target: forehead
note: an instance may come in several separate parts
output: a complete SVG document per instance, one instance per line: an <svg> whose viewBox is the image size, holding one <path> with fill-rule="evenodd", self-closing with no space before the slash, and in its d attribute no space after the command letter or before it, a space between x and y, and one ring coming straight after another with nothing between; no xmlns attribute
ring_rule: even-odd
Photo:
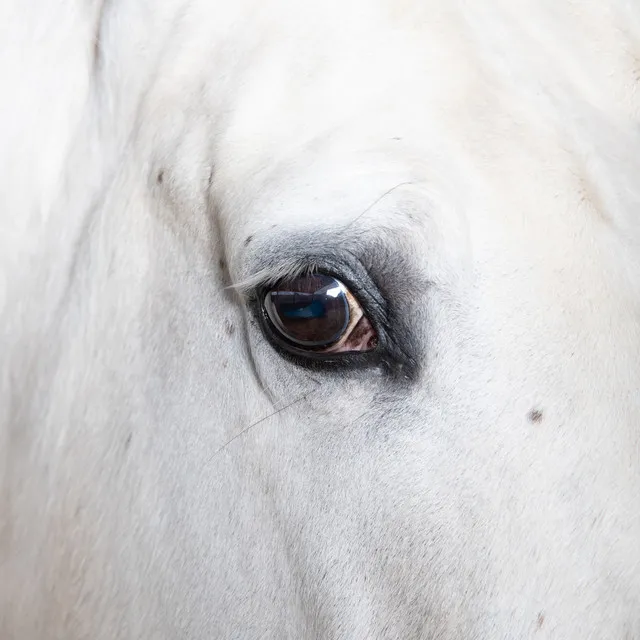
<svg viewBox="0 0 640 640"><path fill-rule="evenodd" d="M549 246L607 221L628 230L627 205L618 195L629 191L638 168L638 147L637 98L632 90L635 67L622 26L628 18L624 10L603 12L595 2L582 7L577 17L570 5L539 3L477 3L463 10L442 2L361 5L353 1L341 9L329 5L317 8L270 4L270 15L252 15L226 39L211 60L234 54L238 60L232 78L225 78L223 106L213 64L185 67L186 61L179 57L158 87L165 87L176 78L205 88L180 94L196 102L189 127L210 144L201 144L202 161L212 164L210 195L225 219L229 243L240 253L243 240L280 228L340 227L357 219L362 226L390 224L392 210L405 209L409 222L418 218L458 236L495 241L504 233L512 245ZM208 32L206 5L194 4L192 30L196 43ZM193 145L182 143L187 163L193 162ZM619 158L619 163L603 162L604 156ZM178 166L183 158L178 152L171 160ZM590 36L598 25L598 43Z"/></svg>

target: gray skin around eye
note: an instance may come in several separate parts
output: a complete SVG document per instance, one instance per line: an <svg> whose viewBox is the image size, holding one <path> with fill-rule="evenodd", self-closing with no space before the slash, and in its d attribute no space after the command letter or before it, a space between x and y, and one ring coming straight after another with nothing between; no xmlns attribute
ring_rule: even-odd
<svg viewBox="0 0 640 640"><path fill-rule="evenodd" d="M330 274L342 281L361 306L370 326L358 326L353 343L345 351L358 356L351 358L342 353L326 354L331 363L330 371L338 372L337 365L348 368L380 367L380 371L402 386L413 384L420 376L423 350L428 336L419 336L412 318L425 312L431 292L436 285L423 273L416 269L409 257L396 249L402 245L400 237L386 230L383 237L378 229L353 234L351 228L340 231L328 230L302 231L255 237L249 247L242 270L243 280L257 284L242 286L248 297L250 310L268 339L276 338L274 346L283 357L292 357L299 366L310 366L305 356L313 356L312 368L322 366L317 358L326 356L297 349L292 343L286 344L279 334L275 335L263 306L264 297L271 287L305 270ZM261 282L270 282L269 286L260 286Z"/></svg>

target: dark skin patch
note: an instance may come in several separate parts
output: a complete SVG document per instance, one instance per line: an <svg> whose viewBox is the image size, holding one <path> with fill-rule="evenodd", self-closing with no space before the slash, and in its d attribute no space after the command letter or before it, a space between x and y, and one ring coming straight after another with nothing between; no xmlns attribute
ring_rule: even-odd
<svg viewBox="0 0 640 640"><path fill-rule="evenodd" d="M249 245L252 241L254 236L252 235L250 235L245 238L244 245L245 247Z"/></svg>
<svg viewBox="0 0 640 640"><path fill-rule="evenodd" d="M537 409L532 409L528 414L527 416L529 421L534 424L539 424L542 422L543 418L543 413L541 410Z"/></svg>
<svg viewBox="0 0 640 640"><path fill-rule="evenodd" d="M221 258L218 262L218 265L221 271L224 271L226 268L226 264L224 260L222 259Z"/></svg>
<svg viewBox="0 0 640 640"><path fill-rule="evenodd" d="M93 66L96 71L100 70L102 66L103 58L101 43L102 33L107 14L111 10L112 0L103 0L99 3L100 7L97 22L95 28L93 42Z"/></svg>
<svg viewBox="0 0 640 640"><path fill-rule="evenodd" d="M162 184L164 179L164 170L160 170L157 175L156 180L157 184Z"/></svg>
<svg viewBox="0 0 640 640"><path fill-rule="evenodd" d="M96 36L93 43L93 57L95 67L99 66L101 55L99 36Z"/></svg>

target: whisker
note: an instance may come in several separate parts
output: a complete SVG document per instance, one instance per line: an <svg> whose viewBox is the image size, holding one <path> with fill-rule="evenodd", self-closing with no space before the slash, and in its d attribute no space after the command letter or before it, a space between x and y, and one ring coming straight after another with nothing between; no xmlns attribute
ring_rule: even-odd
<svg viewBox="0 0 640 640"><path fill-rule="evenodd" d="M354 224L374 207L383 199L395 190L402 186L415 184L411 181L404 181L397 184L389 189L380 196L363 211L353 220L346 225L344 229L348 228Z"/></svg>
<svg viewBox="0 0 640 640"><path fill-rule="evenodd" d="M317 390L317 387L321 385L321 383L310 377L307 378L317 385L314 389L309 390L305 393L286 405L252 423L243 429L226 442L226 443L216 450L212 457L213 459L222 451L237 439L245 434L256 426L282 412L298 403L306 399L309 395Z"/></svg>

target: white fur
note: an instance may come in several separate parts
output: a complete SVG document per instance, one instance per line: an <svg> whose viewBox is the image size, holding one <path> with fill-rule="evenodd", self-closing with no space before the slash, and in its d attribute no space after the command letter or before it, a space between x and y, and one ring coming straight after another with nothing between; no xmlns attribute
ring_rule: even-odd
<svg viewBox="0 0 640 640"><path fill-rule="evenodd" d="M640 4L623 0L364 0L225 2L214 0L5 0L0 5L0 490L0 638L10 640L277 638L549 638L564 640L640 638ZM274 352L233 287L296 266L303 234L353 243L388 245L380 270L407 270L390 299L413 286L405 311L420 367L417 381L398 381L375 369L336 375L302 369ZM259 258L282 246L282 264L260 271Z"/></svg>

